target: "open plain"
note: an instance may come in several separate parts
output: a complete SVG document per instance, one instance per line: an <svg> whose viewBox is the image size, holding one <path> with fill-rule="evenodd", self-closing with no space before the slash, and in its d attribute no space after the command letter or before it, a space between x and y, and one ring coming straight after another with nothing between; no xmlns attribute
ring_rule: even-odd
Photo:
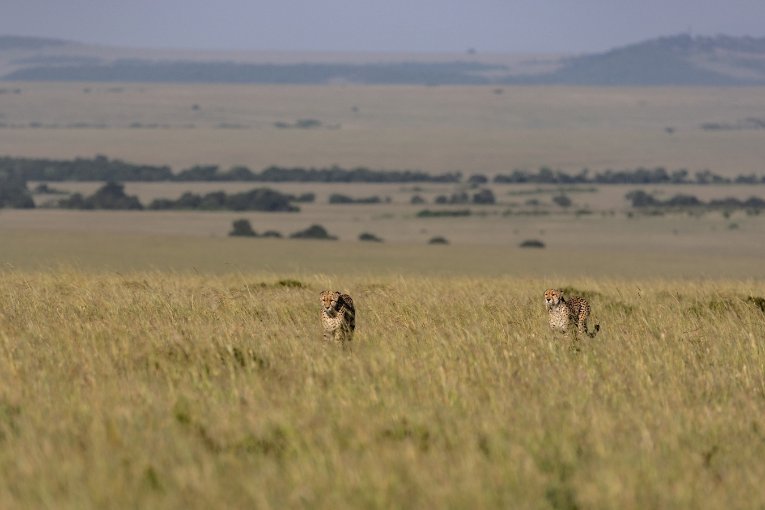
<svg viewBox="0 0 765 510"><path fill-rule="evenodd" d="M624 195L639 188L664 199L683 192L706 199L765 197L765 186L616 186L480 185L496 195L495 205L436 205L436 196L478 190L465 184L126 183L125 191L147 203L187 192L242 191L265 185L290 194L316 193L297 213L181 211L88 211L53 209L51 201L72 192L91 194L103 183L50 182L62 195L35 194L38 209L0 212L0 508L347 508L763 508L765 467L765 215L743 209L638 213ZM20 83L18 93L0 94L0 155L61 158L101 155L180 169L196 164L319 167L331 165L491 174L546 165L565 170L652 167L763 175L765 129L708 130L700 126L762 116L762 88L396 87L334 85L317 87ZM587 296L602 332L577 343L549 332L541 295L548 286ZM357 333L350 353L321 341L318 294L325 287L350 292L358 308ZM285 235L321 223L338 241L227 237L233 220L247 218L256 231L276 230ZM377 204L329 205L330 194L384 198ZM421 217L423 209L470 210L469 216ZM319 120L310 130L283 126L302 119ZM364 231L385 239L384 244L358 241ZM540 240L546 248L519 248L524 240ZM426 244L435 235L448 238L448 245ZM569 196L571 206L558 206L552 197Z"/></svg>
<svg viewBox="0 0 765 510"><path fill-rule="evenodd" d="M669 169L710 170L726 175L763 173L765 129L704 130L703 123L735 125L745 119L765 117L762 106L763 88L727 87L563 87L357 86L349 85L305 86L37 83L13 83L21 92L0 94L0 155L65 158L100 154L146 164L168 164L178 170L195 164L246 165L258 170L269 165L320 167L334 164L384 169L418 169L434 172L460 171L493 174L518 168L535 169L543 165L570 171L663 166ZM299 119L313 119L321 124L311 129L276 127L295 124Z"/></svg>

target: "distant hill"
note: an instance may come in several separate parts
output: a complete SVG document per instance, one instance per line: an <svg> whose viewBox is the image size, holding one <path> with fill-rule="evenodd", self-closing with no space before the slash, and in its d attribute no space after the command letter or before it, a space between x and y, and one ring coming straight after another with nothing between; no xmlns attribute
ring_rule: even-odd
<svg viewBox="0 0 765 510"><path fill-rule="evenodd" d="M60 40L10 36L0 37L0 79L8 81L160 82L209 83L322 84L331 83L455 85L509 85L520 84L622 86L663 85L765 85L765 38L679 35L655 39L614 49L603 53L567 57L553 56L522 57L510 55L456 54L387 55L350 53L329 55L313 54L266 54L255 52L195 52L176 50L137 50L92 46Z"/></svg>
<svg viewBox="0 0 765 510"><path fill-rule="evenodd" d="M592 85L744 85L765 84L765 38L716 36L712 37L679 35L670 37L665 37L614 49L604 53L564 59L560 68L552 73L523 77L518 80L533 83Z"/></svg>

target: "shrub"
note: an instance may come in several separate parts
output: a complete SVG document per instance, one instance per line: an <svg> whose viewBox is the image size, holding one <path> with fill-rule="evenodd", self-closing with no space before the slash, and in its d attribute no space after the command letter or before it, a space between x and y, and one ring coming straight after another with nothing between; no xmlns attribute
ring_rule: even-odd
<svg viewBox="0 0 765 510"><path fill-rule="evenodd" d="M489 180L485 175L481 174L473 174L468 178L468 182L471 184L486 184Z"/></svg>
<svg viewBox="0 0 765 510"><path fill-rule="evenodd" d="M521 243L520 243L519 247L524 248L536 248L540 249L545 248L545 244L542 241L534 239L529 239L531 240L525 240Z"/></svg>
<svg viewBox="0 0 765 510"><path fill-rule="evenodd" d="M263 233L260 237L267 238L281 238L283 237L281 233L277 231L273 230L268 230Z"/></svg>
<svg viewBox="0 0 765 510"><path fill-rule="evenodd" d="M330 195L329 200L329 204L370 204L381 203L382 199L378 196L374 196L362 198L357 198L355 199L346 195L339 194L335 193Z"/></svg>
<svg viewBox="0 0 765 510"><path fill-rule="evenodd" d="M487 188L488 189L483 189L473 195L472 201L476 204L495 204L496 200L494 194L491 190Z"/></svg>
<svg viewBox="0 0 765 510"><path fill-rule="evenodd" d="M256 237L257 237L257 233L253 229L248 219L237 219L232 222L232 229L229 233L229 236Z"/></svg>
<svg viewBox="0 0 765 510"><path fill-rule="evenodd" d="M15 208L34 208L35 204L27 187L26 181L22 178L17 176L0 172L0 208L6 207Z"/></svg>
<svg viewBox="0 0 765 510"><path fill-rule="evenodd" d="M68 193L59 189L51 187L46 183L40 183L33 189L33 193L38 194L53 194L64 195Z"/></svg>
<svg viewBox="0 0 765 510"><path fill-rule="evenodd" d="M295 195L289 195L289 199L294 202L305 203L313 203L315 200L315 193L308 192L297 196Z"/></svg>
<svg viewBox="0 0 765 510"><path fill-rule="evenodd" d="M320 225L314 224L304 230L296 232L290 235L291 238L298 239L310 239L331 240L335 240L338 238L335 236L331 236L328 232L324 227Z"/></svg>
<svg viewBox="0 0 765 510"><path fill-rule="evenodd" d="M359 241L378 242L383 242L383 239L376 236L376 235L366 232L363 233L359 235Z"/></svg>
<svg viewBox="0 0 765 510"><path fill-rule="evenodd" d="M428 244L437 244L444 245L449 244L449 242L445 237L439 236L438 236L431 238L428 242Z"/></svg>
<svg viewBox="0 0 765 510"><path fill-rule="evenodd" d="M572 201L567 195L563 194L555 196L552 199L554 203L561 207L566 208L570 207L572 205Z"/></svg>
<svg viewBox="0 0 765 510"><path fill-rule="evenodd" d="M208 193L203 196L189 192L184 193L178 200L164 199L156 199L149 205L149 209L193 209L216 210L253 211L278 212L296 212L300 209L290 203L292 197L269 188L256 188L249 191L229 195L221 191Z"/></svg>
<svg viewBox="0 0 765 510"><path fill-rule="evenodd" d="M468 209L460 210L435 210L425 209L418 212L416 216L422 218L445 217L455 217L470 216L472 212Z"/></svg>
<svg viewBox="0 0 765 510"><path fill-rule="evenodd" d="M413 205L418 205L426 203L426 201L422 196L418 195L415 195L411 197L410 203Z"/></svg>
<svg viewBox="0 0 765 510"><path fill-rule="evenodd" d="M59 200L59 206L63 208L76 209L94 209L117 210L140 210L144 209L137 197L125 194L123 185L115 182L108 182L93 194L87 197L77 193L66 199Z"/></svg>

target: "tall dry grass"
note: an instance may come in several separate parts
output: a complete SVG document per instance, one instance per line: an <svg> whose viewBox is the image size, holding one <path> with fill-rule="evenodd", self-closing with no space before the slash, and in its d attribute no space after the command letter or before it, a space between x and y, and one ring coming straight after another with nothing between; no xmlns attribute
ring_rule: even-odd
<svg viewBox="0 0 765 510"><path fill-rule="evenodd" d="M526 279L352 276L232 274L213 276L169 273L90 274L76 271L40 272L4 271L0 283L0 507L99 508L120 507L399 508L763 508L765 498L765 312L748 296L765 294L752 282L578 279L564 282ZM547 330L541 295L546 286L566 284L587 293L603 330L594 340L586 339L575 348ZM357 334L350 354L320 341L318 292L328 287L351 291L359 310Z"/></svg>

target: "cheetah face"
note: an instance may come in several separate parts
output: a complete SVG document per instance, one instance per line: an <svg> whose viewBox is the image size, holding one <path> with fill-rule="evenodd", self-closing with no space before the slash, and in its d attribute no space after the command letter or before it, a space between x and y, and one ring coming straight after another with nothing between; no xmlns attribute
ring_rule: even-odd
<svg viewBox="0 0 765 510"><path fill-rule="evenodd" d="M547 289L544 294L545 306L548 310L555 306L559 304L563 296L561 291L556 289Z"/></svg>
<svg viewBox="0 0 765 510"><path fill-rule="evenodd" d="M337 309L338 301L340 297L340 292L326 290L321 292L320 298L322 309L328 316L333 317L337 314Z"/></svg>

